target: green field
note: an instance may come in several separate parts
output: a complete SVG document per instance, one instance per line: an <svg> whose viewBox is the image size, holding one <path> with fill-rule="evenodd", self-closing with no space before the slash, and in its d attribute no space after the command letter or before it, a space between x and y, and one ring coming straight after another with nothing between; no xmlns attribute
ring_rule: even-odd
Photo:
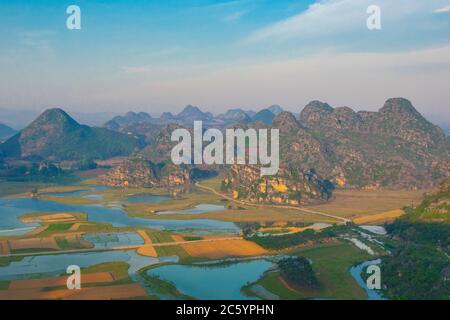
<svg viewBox="0 0 450 320"><path fill-rule="evenodd" d="M50 235L54 233L63 232L67 231L72 227L73 223L55 223L48 225L48 226L45 230L40 233L39 232L39 236L45 236Z"/></svg>
<svg viewBox="0 0 450 320"><path fill-rule="evenodd" d="M325 298L346 299L365 299L366 295L364 291L356 282L352 277L349 271L352 266L360 262L370 259L370 255L350 244L346 243L337 243L339 244L323 245L317 247L295 250L292 254L303 256L312 260L312 264L313 268L324 287L319 296Z"/></svg>
<svg viewBox="0 0 450 320"><path fill-rule="evenodd" d="M8 281L0 281L0 290L7 290L9 287L10 282Z"/></svg>
<svg viewBox="0 0 450 320"><path fill-rule="evenodd" d="M352 266L359 262L367 260L370 256L352 245L345 243L335 243L331 244L326 244L313 247L294 250L288 254L302 256L311 260L313 269L322 285L322 289L315 291L295 291L288 288L280 281L279 272L268 272L260 279L255 283L262 286L282 299L304 299L311 298L334 299L366 299L366 295L364 291L356 282L352 277L349 271ZM248 292L248 287L244 289Z"/></svg>

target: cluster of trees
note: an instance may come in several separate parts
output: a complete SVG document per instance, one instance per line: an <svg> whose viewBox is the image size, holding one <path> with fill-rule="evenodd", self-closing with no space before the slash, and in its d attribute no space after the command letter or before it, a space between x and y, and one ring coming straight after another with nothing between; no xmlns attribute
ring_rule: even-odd
<svg viewBox="0 0 450 320"><path fill-rule="evenodd" d="M437 246L444 250L449 251L450 247L450 225L442 223L426 223L407 221L409 220L398 219L394 223L386 225L386 229L391 236L405 243L413 243L433 246Z"/></svg>
<svg viewBox="0 0 450 320"><path fill-rule="evenodd" d="M49 162L45 161L44 162L27 164L21 164L13 166L4 166L0 171L0 176L7 179L14 178L14 179L21 178L55 178L60 176L64 173L59 167Z"/></svg>
<svg viewBox="0 0 450 320"><path fill-rule="evenodd" d="M346 225L332 226L318 232L314 230L310 229L304 231L282 235L270 236L259 236L255 234L257 224L249 223L245 225L242 225L246 239L252 241L265 248L271 250L279 250L303 244L309 241L314 241L319 242L325 239L336 237L340 234L351 231L352 225ZM299 226L303 226L301 223Z"/></svg>
<svg viewBox="0 0 450 320"><path fill-rule="evenodd" d="M410 221L407 219L400 219L386 226L387 232L401 244L393 250L391 255L383 258L381 266L383 282L383 290L385 295L392 299L413 299L417 300L428 299L450 299L450 282L447 274L450 269L450 262L446 253L450 252L450 225L443 223L431 223Z"/></svg>
<svg viewBox="0 0 450 320"><path fill-rule="evenodd" d="M283 235L271 236L261 236L254 235L246 238L256 243L264 248L272 250L278 250L287 248L302 244L312 240L317 240L322 238L321 233L317 232L313 230L306 230L306 231L295 233Z"/></svg>
<svg viewBox="0 0 450 320"><path fill-rule="evenodd" d="M450 267L450 263L446 255L435 247L426 245L407 244L399 247L389 256L384 258L381 266L381 270L383 285L383 291L386 296L392 299L435 300L446 300L450 299L450 282L445 275L445 271Z"/></svg>
<svg viewBox="0 0 450 320"><path fill-rule="evenodd" d="M281 260L277 263L280 271L281 276L290 284L296 287L311 289L320 289L320 284L312 268L309 260L303 257L289 257Z"/></svg>

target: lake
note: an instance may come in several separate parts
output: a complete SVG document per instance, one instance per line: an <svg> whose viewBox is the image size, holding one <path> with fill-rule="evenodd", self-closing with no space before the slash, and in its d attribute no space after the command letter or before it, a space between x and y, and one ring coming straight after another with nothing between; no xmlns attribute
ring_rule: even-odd
<svg viewBox="0 0 450 320"><path fill-rule="evenodd" d="M127 262L130 266L128 271L130 276L134 275L141 268L154 264L162 262L178 262L178 257L165 257L153 258L139 255L133 250L128 250L122 251L118 250L116 251L77 253L29 256L25 257L20 261L15 261L4 267L0 267L0 280L7 280L23 278L28 278L32 275L56 276L65 273L69 265L76 265L82 268L102 263L111 262Z"/></svg>
<svg viewBox="0 0 450 320"><path fill-rule="evenodd" d="M213 264L192 266L182 265L167 265L148 270L147 273L154 276L158 276L162 279L170 282L174 284L180 292L198 299L207 300L224 300L228 299L241 300L254 300L254 297L247 297L241 293L241 288L247 284L258 280L261 275L272 266L271 262L262 259L228 264L211 265Z"/></svg>
<svg viewBox="0 0 450 320"><path fill-rule="evenodd" d="M236 234L241 231L234 223L207 219L171 220L148 219L128 216L121 206L113 207L107 207L100 204L94 205L66 204L48 200L27 198L0 198L0 229L12 229L30 227L30 224L25 224L16 218L26 213L41 212L83 212L87 214L89 221L110 223L115 227L146 227L156 229L161 229L183 231L201 234L208 233L226 233Z"/></svg>

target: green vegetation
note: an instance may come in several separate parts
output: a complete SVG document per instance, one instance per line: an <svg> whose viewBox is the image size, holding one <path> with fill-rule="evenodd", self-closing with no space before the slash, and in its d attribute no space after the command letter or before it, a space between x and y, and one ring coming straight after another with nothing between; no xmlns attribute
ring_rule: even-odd
<svg viewBox="0 0 450 320"><path fill-rule="evenodd" d="M184 263L188 263L195 260L195 259L190 256L181 246L174 244L175 245L153 246L159 256L178 256L180 262ZM150 230L146 230L146 232L150 238L153 243L169 243L174 242L170 232L164 231Z"/></svg>
<svg viewBox="0 0 450 320"><path fill-rule="evenodd" d="M190 256L181 246L177 245L169 245L167 246L156 246L154 247L159 257L160 256L178 256L181 263L188 263L195 260L195 259Z"/></svg>
<svg viewBox="0 0 450 320"><path fill-rule="evenodd" d="M156 212L167 211L174 211L188 209L195 207L196 205L205 203L209 204L226 205L222 200L222 198L212 193L195 190L182 195L181 198L172 199L159 203L127 203L124 205L124 209L130 216L157 219L199 219L204 218L204 214L201 217L197 214L190 214L192 215L185 214L181 215L175 214L171 214L157 215ZM149 194L164 194L159 192L151 193ZM225 208L223 211L228 212Z"/></svg>
<svg viewBox="0 0 450 320"><path fill-rule="evenodd" d="M413 209L410 208L406 210L408 214L407 219L411 221L434 222L443 222L449 225L450 223L450 179L447 179L441 183L437 192L430 194L425 194L423 200L420 205Z"/></svg>
<svg viewBox="0 0 450 320"><path fill-rule="evenodd" d="M390 256L383 258L381 266L384 288L383 293L388 297L392 299L435 300L441 299L450 300L450 283L449 279L445 279L444 270L450 268L450 263L448 257L441 251L432 246L414 245L409 245L399 248Z"/></svg>
<svg viewBox="0 0 450 320"><path fill-rule="evenodd" d="M267 290L284 300L290 300L307 298L309 296L306 294L301 293L303 292L294 291L288 288L281 282L280 277L280 273L277 271L271 271L265 273L256 283L248 285L242 288L242 291L246 294L253 297L256 293L251 289L253 285L259 285L263 287Z"/></svg>
<svg viewBox="0 0 450 320"><path fill-rule="evenodd" d="M59 213L55 212L35 212L31 213L27 213L17 217L17 219L21 220L22 221L30 219L37 220L41 220L41 217L49 215L54 215ZM70 215L73 216L76 221L86 221L87 219L87 214L80 212L70 212Z"/></svg>
<svg viewBox="0 0 450 320"><path fill-rule="evenodd" d="M85 247L79 242L70 242L64 237L55 237L57 244L61 250L69 250L84 249Z"/></svg>
<svg viewBox="0 0 450 320"><path fill-rule="evenodd" d="M280 275L291 285L296 288L317 289L321 286L312 268L309 260L303 257L299 256L300 257L291 257L285 258L281 260L277 263L280 270Z"/></svg>
<svg viewBox="0 0 450 320"><path fill-rule="evenodd" d="M318 292L317 297L325 298L344 299L365 299L366 295L364 291L351 276L349 269L354 265L370 258L367 253L350 244L344 243L334 243L308 248L294 250L292 254L306 257L312 261L312 267L319 280L322 285L322 289Z"/></svg>
<svg viewBox="0 0 450 320"><path fill-rule="evenodd" d="M0 290L7 290L9 287L10 281L0 281Z"/></svg>
<svg viewBox="0 0 450 320"><path fill-rule="evenodd" d="M449 251L450 241L450 225L439 223L413 222L402 219L398 219L394 223L386 225L386 229L391 236L403 242L437 246L445 250Z"/></svg>
<svg viewBox="0 0 450 320"><path fill-rule="evenodd" d="M39 232L39 236L44 236L59 232L63 232L67 231L72 227L73 223L53 223L55 224L50 224L45 230L40 233Z"/></svg>
<svg viewBox="0 0 450 320"><path fill-rule="evenodd" d="M246 237L246 239L254 242L266 249L275 250L279 250L303 244L305 244L309 241L317 241L323 238L320 232L316 232L310 229L302 232L293 233L284 235L274 236L261 236L253 235L255 236Z"/></svg>
<svg viewBox="0 0 450 320"><path fill-rule="evenodd" d="M450 225L446 223L436 223L424 222L422 213L437 199L442 199L442 193L426 197L423 203L403 218L385 227L393 239L400 243L392 251L392 255L383 258L381 266L384 282L383 293L388 297L394 299L450 299L450 282L447 277L450 269L450 263L448 256L450 249ZM418 213L422 219L416 219Z"/></svg>
<svg viewBox="0 0 450 320"><path fill-rule="evenodd" d="M8 266L11 262L15 262L20 261L24 258L22 257L18 257L10 256L8 257L0 257L0 267L3 267Z"/></svg>
<svg viewBox="0 0 450 320"><path fill-rule="evenodd" d="M109 272L112 273L115 279L127 279L131 282L129 278L128 271L129 267L128 263L124 262L106 262L108 263L103 263L84 268L81 270L82 274L93 273L105 272Z"/></svg>
<svg viewBox="0 0 450 320"><path fill-rule="evenodd" d="M89 233L112 232L116 230L118 230L118 228L114 228L111 224L107 223L95 222L90 222L88 223L83 223L78 229L78 231L82 231L88 233ZM127 230L129 230L127 229L133 230L133 228L123 228Z"/></svg>
<svg viewBox="0 0 450 320"><path fill-rule="evenodd" d="M162 279L158 276L151 275L147 273L147 269L139 273L144 280L146 285L155 293L159 296L186 300L190 300L194 299L194 298L184 294L179 291L176 286L169 282Z"/></svg>
<svg viewBox="0 0 450 320"><path fill-rule="evenodd" d="M258 281L243 288L244 293L251 295L257 294L250 289L254 285L260 285L282 299L305 299L312 298L335 299L365 299L366 295L364 291L356 282L350 274L349 269L356 264L369 259L369 255L350 244L346 243L334 242L313 247L298 249L294 249L288 253L292 256L298 256L302 260L301 265L306 267L306 262L312 261L312 271L307 269L306 273L310 276L315 275L317 282L313 281L312 283L320 283L318 287L297 286L287 279L282 280L286 275L282 275L280 270L266 272ZM288 263L285 268L285 272L291 269L292 264Z"/></svg>
<svg viewBox="0 0 450 320"><path fill-rule="evenodd" d="M174 241L172 237L171 238L171 233L166 231L150 230L146 230L146 232L153 243L165 243L172 242Z"/></svg>
<svg viewBox="0 0 450 320"><path fill-rule="evenodd" d="M25 153L32 152L32 155L46 159L69 160L80 160L84 162L93 159L103 159L111 157L130 154L135 148L140 147L140 143L137 138L102 128L93 128L79 124L61 109L50 109L41 114L37 119L19 133L2 144L2 151L6 156L19 158ZM40 142L36 146L36 141Z"/></svg>
<svg viewBox="0 0 450 320"><path fill-rule="evenodd" d="M186 241L196 241L204 239L202 237L194 236L183 236L183 239Z"/></svg>
<svg viewBox="0 0 450 320"><path fill-rule="evenodd" d="M5 196L18 194L29 193L34 189L39 188L47 187L53 184L49 183L41 182L36 182L28 181L30 182L9 181L1 180L0 183L0 197Z"/></svg>

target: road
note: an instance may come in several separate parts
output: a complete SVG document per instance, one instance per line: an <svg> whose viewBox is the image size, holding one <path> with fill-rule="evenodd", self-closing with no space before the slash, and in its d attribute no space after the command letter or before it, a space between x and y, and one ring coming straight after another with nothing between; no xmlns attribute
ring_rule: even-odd
<svg viewBox="0 0 450 320"><path fill-rule="evenodd" d="M257 204L234 199L231 197L221 193L212 188L202 185L196 181L195 185L199 188L213 193L227 200L243 205L250 206L263 207L276 208L293 209L304 213L308 213L322 216L335 219L341 221L344 223L351 222L351 220L349 219L330 214L304 208L292 206L280 205Z"/></svg>

